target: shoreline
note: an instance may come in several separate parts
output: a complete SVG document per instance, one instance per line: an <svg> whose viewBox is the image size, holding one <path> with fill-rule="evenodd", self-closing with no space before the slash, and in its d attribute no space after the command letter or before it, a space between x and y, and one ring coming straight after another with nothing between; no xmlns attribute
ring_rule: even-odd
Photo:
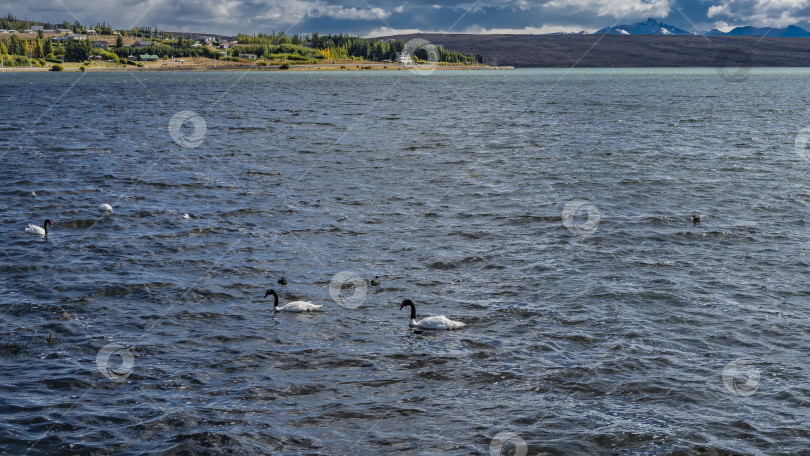
<svg viewBox="0 0 810 456"><path fill-rule="evenodd" d="M478 70L505 70L516 69L512 66L462 65L431 65L409 66L391 63L378 63L346 63L324 64L311 64L293 65L286 69L280 69L281 65L258 66L254 65L186 65L168 66L164 64L140 67L128 65L124 66L112 66L86 67L85 72L163 72L186 71L282 71L286 72L295 71L417 71ZM6 67L0 69L0 73L47 72L53 72L47 67ZM76 62L75 66L66 67L60 72L82 72L79 68L80 64Z"/></svg>

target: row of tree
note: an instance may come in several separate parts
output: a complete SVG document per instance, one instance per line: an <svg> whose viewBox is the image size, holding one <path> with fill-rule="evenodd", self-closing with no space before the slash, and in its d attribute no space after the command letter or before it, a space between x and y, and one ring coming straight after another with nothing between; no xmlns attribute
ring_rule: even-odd
<svg viewBox="0 0 810 456"><path fill-rule="evenodd" d="M251 54L255 55L259 58L299 60L304 60L323 59L324 55L318 50L290 43L273 45L269 44L253 44L246 46L240 46L232 48L230 52L231 56L237 57L241 54Z"/></svg>
<svg viewBox="0 0 810 456"><path fill-rule="evenodd" d="M51 24L23 19L18 19L9 13L6 17L0 17L0 29L21 31L29 29L33 26L41 26L47 29L57 29L55 28L70 30L74 33L87 33L88 30L95 30L97 33L110 35L114 33L113 29L107 22L101 22L90 28L86 27L77 21L72 24L64 20L61 24Z"/></svg>
<svg viewBox="0 0 810 456"><path fill-rule="evenodd" d="M57 49L58 45L54 45L50 39L37 37L36 39L24 39L15 34L8 38L0 38L0 54L7 55L29 56L35 58L44 58L55 53L60 53L61 49Z"/></svg>
<svg viewBox="0 0 810 456"><path fill-rule="evenodd" d="M284 32L279 32L277 35L274 30L271 34L260 33L255 35L248 35L240 33L237 35L236 39L240 44L263 45L280 45L284 44L305 45L309 41L309 37L296 34L289 38Z"/></svg>
<svg viewBox="0 0 810 456"><path fill-rule="evenodd" d="M71 61L78 62L87 60L94 51L89 40L73 40L67 41L64 45L53 43L49 38L23 39L16 35L12 35L10 38L4 38L0 39L0 56L9 56L28 57L36 59L54 59L56 55L63 56L64 61Z"/></svg>
<svg viewBox="0 0 810 456"><path fill-rule="evenodd" d="M220 51L205 46L197 47L192 47L193 41L185 40L182 45L175 47L164 44L156 44L141 48L137 48L118 46L110 48L110 52L115 54L122 58L126 58L131 54L146 54L155 55L161 58L174 57L197 57L218 58L221 56Z"/></svg>
<svg viewBox="0 0 810 456"><path fill-rule="evenodd" d="M6 17L0 17L0 29L9 30L19 30L21 31L27 29L36 24L35 22L16 18L9 13Z"/></svg>
<svg viewBox="0 0 810 456"><path fill-rule="evenodd" d="M373 61L396 60L397 54L405 51L406 44L404 41L395 39L383 41L363 38L347 35L320 35L314 32L311 39L311 46L320 49L329 49L332 56L337 59L358 58ZM473 63L477 61L475 57L452 51L448 51L439 45L418 47L414 49L407 49L416 59L453 63Z"/></svg>
<svg viewBox="0 0 810 456"><path fill-rule="evenodd" d="M269 34L246 35L238 34L237 41L241 44L251 44L250 50L244 52L260 55L267 54L266 48L260 48L255 46L269 46L289 44L296 45L306 45L313 49L319 49L324 56L331 59L351 59L355 58L374 61L396 60L398 53L403 52L406 44L403 40L392 40L382 41L341 34L335 35L321 35L316 32L309 36L294 35L291 39L282 32L277 33L273 32ZM475 57L452 51L448 51L440 46L435 46L436 56L428 56L428 49L422 49L415 52L416 57L425 60L436 58L439 62L470 63L477 61Z"/></svg>

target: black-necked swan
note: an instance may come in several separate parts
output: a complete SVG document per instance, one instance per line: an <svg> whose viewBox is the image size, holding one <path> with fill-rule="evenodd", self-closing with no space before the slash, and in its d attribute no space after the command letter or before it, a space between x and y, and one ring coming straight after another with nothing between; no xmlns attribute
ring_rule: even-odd
<svg viewBox="0 0 810 456"><path fill-rule="evenodd" d="M98 209L100 213L105 213L109 214L113 213L113 209L112 206L106 203L105 203L98 205Z"/></svg>
<svg viewBox="0 0 810 456"><path fill-rule="evenodd" d="M288 283L287 279L286 279L283 277L281 277L277 282L278 284L285 285Z"/></svg>
<svg viewBox="0 0 810 456"><path fill-rule="evenodd" d="M43 224L43 228L32 224L29 224L25 231L28 233L43 236L47 236L48 232L48 225L53 226L53 223L48 219L46 219Z"/></svg>
<svg viewBox="0 0 810 456"><path fill-rule="evenodd" d="M272 294L274 298L274 306L273 310L277 312L279 311L292 312L305 312L318 311L323 305L315 305L310 302L302 301L295 301L288 303L283 306L278 306L279 302L277 293L274 290L270 289L266 291L265 297Z"/></svg>
<svg viewBox="0 0 810 456"><path fill-rule="evenodd" d="M460 329L467 325L464 323L451 320L444 316L436 316L428 317L420 321L416 320L415 304L410 300L406 299L401 304L400 310L406 306L410 306L411 310L409 326L420 329L437 330L451 330Z"/></svg>
<svg viewBox="0 0 810 456"><path fill-rule="evenodd" d="M371 280L371 285L374 286L379 286L380 284L380 280L378 276L375 276L374 279Z"/></svg>

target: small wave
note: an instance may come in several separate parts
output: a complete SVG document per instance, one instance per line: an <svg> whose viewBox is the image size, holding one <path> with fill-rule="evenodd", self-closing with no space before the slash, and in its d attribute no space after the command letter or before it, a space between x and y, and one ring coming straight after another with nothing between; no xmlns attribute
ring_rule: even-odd
<svg viewBox="0 0 810 456"><path fill-rule="evenodd" d="M105 287L84 298L99 298L109 296L123 296L135 294L139 294L145 297L148 296L152 288L157 289L173 286L175 284L168 282L151 282L147 283L143 283L123 285L113 285Z"/></svg>

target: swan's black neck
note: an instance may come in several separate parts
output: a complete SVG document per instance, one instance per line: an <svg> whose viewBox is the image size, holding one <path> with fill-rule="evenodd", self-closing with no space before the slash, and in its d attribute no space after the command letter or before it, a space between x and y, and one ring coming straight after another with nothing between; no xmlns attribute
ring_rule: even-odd
<svg viewBox="0 0 810 456"><path fill-rule="evenodd" d="M273 290L269 290L267 293L267 295L272 295L274 298L274 308L277 307L278 307L279 301L277 293Z"/></svg>
<svg viewBox="0 0 810 456"><path fill-rule="evenodd" d="M415 306L413 303L408 303L404 305L411 307L410 308L411 310L410 318L412 319L416 319L416 315Z"/></svg>

